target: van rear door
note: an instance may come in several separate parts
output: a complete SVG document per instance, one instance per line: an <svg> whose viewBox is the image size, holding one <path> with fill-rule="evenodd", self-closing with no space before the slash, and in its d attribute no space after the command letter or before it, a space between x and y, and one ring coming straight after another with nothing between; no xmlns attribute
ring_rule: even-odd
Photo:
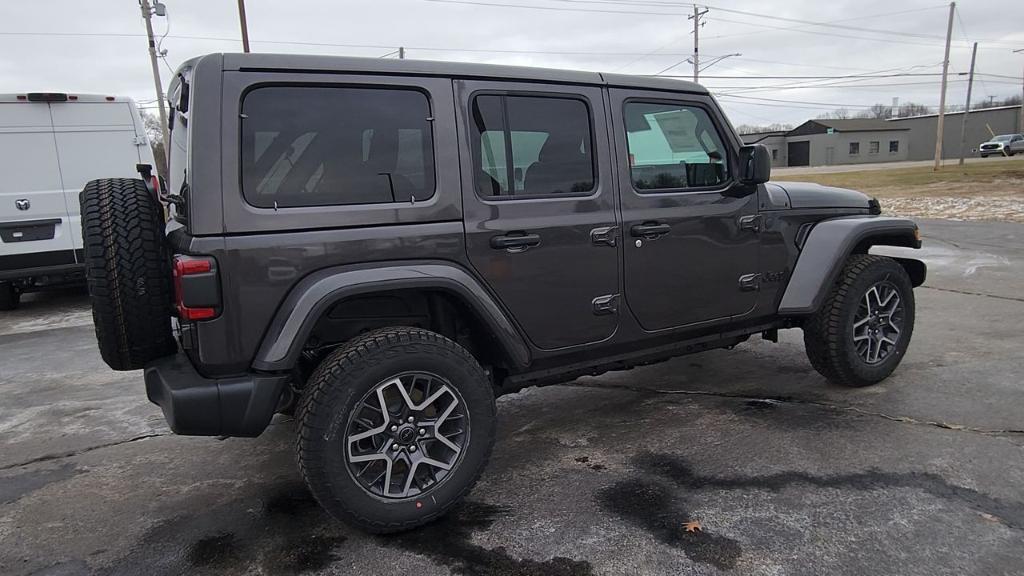
<svg viewBox="0 0 1024 576"><path fill-rule="evenodd" d="M74 238L80 236L79 223L70 221L67 199L62 186L56 146L48 103L42 102L12 101L0 102L0 272L4 272L60 264L74 263Z"/></svg>
<svg viewBox="0 0 1024 576"><path fill-rule="evenodd" d="M139 178L134 167L143 160L140 154L140 148L148 145L144 136L136 132L136 122L130 101L111 102L55 102L50 104L50 108L64 195L72 224L73 241L76 249L82 246L78 195L88 181L101 178ZM153 163L150 154L147 163Z"/></svg>

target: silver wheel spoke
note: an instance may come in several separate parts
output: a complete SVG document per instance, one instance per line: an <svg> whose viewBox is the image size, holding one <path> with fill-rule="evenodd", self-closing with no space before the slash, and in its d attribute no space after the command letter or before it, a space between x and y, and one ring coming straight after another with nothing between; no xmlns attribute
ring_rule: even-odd
<svg viewBox="0 0 1024 576"><path fill-rule="evenodd" d="M369 493L386 498L406 498L420 495L440 483L456 465L468 440L468 413L458 392L448 383L435 375L424 373L408 373L385 380L369 391L353 410L349 417L345 447L345 454L353 480ZM458 420L462 425L449 425Z"/></svg>
<svg viewBox="0 0 1024 576"><path fill-rule="evenodd" d="M870 286L863 295L854 316L850 334L857 353L865 363L874 364L886 359L897 347L902 330L903 321L902 314L902 299L898 288L887 279Z"/></svg>

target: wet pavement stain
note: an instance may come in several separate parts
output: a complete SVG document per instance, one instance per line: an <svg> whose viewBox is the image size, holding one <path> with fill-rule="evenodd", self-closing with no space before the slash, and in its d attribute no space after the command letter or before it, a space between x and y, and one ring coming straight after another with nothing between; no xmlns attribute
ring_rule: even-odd
<svg viewBox="0 0 1024 576"><path fill-rule="evenodd" d="M273 486L262 499L244 498L209 508L204 513L177 517L164 521L149 529L126 556L98 573L115 575L144 573L153 576L177 574L213 574L222 575L259 573L279 575L295 575L323 570L341 558L336 551L347 539L345 526L329 517L319 506L301 481L290 481Z"/></svg>
<svg viewBox="0 0 1024 576"><path fill-rule="evenodd" d="M81 473L73 463L65 463L55 468L37 470L9 476L0 476L0 504L7 504L15 501L50 484L67 480Z"/></svg>
<svg viewBox="0 0 1024 576"><path fill-rule="evenodd" d="M726 490L759 489L776 492L792 485L800 484L824 488L843 489L866 491L888 488L917 489L943 500L962 503L977 511L997 517L1008 527L1024 530L1024 503L1005 500L985 494L973 489L954 485L937 474L925 472L888 472L875 469L869 471L827 476L817 476L803 472L787 471L763 475L743 476L708 476L699 474L686 459L668 454L648 452L637 456L634 463L640 471L669 481L677 487L689 490Z"/></svg>
<svg viewBox="0 0 1024 576"><path fill-rule="evenodd" d="M598 492L598 501L603 508L632 524L639 526L663 543L681 549L691 561L711 565L721 570L728 570L734 568L742 552L742 547L737 541L706 530L687 532L684 527L685 523L693 520L685 506L685 501L677 496L670 485L660 482L637 478L620 481Z"/></svg>
<svg viewBox="0 0 1024 576"><path fill-rule="evenodd" d="M591 576L593 572L589 562L557 557L544 561L513 558L503 546L490 549L472 543L473 532L489 529L494 522L510 512L508 507L465 500L436 522L413 531L396 535L379 537L382 545L399 547L407 551L425 556L449 568L453 574L479 576Z"/></svg>

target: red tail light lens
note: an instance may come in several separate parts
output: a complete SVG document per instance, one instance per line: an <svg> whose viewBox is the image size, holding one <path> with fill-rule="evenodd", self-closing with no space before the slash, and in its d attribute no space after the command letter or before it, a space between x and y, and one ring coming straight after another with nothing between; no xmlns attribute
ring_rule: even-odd
<svg viewBox="0 0 1024 576"><path fill-rule="evenodd" d="M174 286L175 302L179 317L184 320L191 321L209 319L216 317L219 304L219 283L215 266L215 261L211 258L179 255L174 258L172 272Z"/></svg>

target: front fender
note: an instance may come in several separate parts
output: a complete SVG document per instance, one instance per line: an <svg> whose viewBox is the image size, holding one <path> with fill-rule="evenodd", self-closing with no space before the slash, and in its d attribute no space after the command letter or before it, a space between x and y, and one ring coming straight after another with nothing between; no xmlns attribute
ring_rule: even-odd
<svg viewBox="0 0 1024 576"><path fill-rule="evenodd" d="M294 366L317 320L335 303L351 296L372 292L412 288L435 288L452 292L470 305L500 343L509 359L520 368L530 364L529 348L512 323L488 292L468 272L454 264L442 261L415 261L332 267L311 274L299 282L291 291L275 315L263 339L253 364L256 370L272 371L289 370Z"/></svg>
<svg viewBox="0 0 1024 576"><path fill-rule="evenodd" d="M804 315L812 313L819 309L847 259L855 250L866 252L871 245L900 246L914 248L921 248L917 225L913 221L901 218L870 216L853 216L825 220L816 224L805 240L792 275L781 300L778 313L782 315ZM901 259L913 264L915 281L915 286L923 282L925 273L924 263L915 260Z"/></svg>

